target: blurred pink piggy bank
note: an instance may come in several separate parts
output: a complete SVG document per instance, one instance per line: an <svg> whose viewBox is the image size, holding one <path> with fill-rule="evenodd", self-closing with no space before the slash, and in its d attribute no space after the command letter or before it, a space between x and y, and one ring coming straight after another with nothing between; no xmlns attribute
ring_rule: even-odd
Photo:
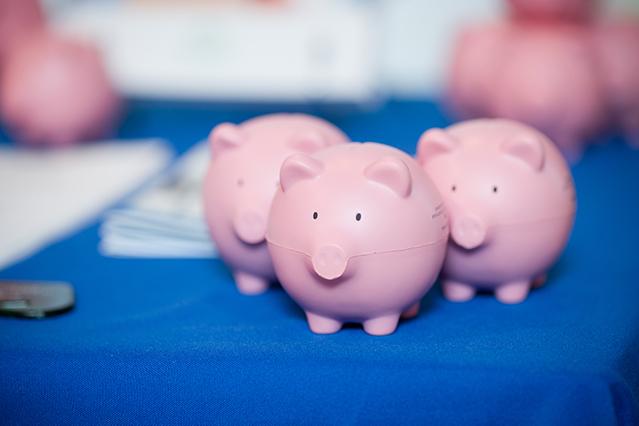
<svg viewBox="0 0 639 426"><path fill-rule="evenodd" d="M595 33L595 44L605 86L607 99L610 106L614 124L621 128L625 133L631 144L639 148L639 19L630 20L599 24Z"/></svg>
<svg viewBox="0 0 639 426"><path fill-rule="evenodd" d="M503 119L480 119L460 123L445 129L432 129L425 132L419 141L418 159L443 195L450 215L451 237L443 270L443 291L446 298L455 301L465 301L473 298L477 289L494 290L497 299L504 303L518 303L524 301L533 283L542 283L549 268L563 251L573 224L576 208L576 195L571 175L565 161L550 140L539 132L523 124Z"/></svg>
<svg viewBox="0 0 639 426"><path fill-rule="evenodd" d="M43 14L38 0L0 0L0 67L2 66L5 58L9 51L18 45L22 40L43 29L45 25Z"/></svg>
<svg viewBox="0 0 639 426"><path fill-rule="evenodd" d="M503 61L500 53L507 43L509 33L511 29L509 24L478 25L466 28L457 36L449 77L448 100L457 115L465 119L491 115L490 104L496 85L495 76L496 64Z"/></svg>
<svg viewBox="0 0 639 426"><path fill-rule="evenodd" d="M321 119L301 114L273 114L251 119L239 125L223 123L215 127L210 134L212 157L204 183L204 203L205 215L211 235L222 258L232 270L238 290L244 294L258 294L267 290L275 275L265 240L267 218L272 199L278 186L278 172L285 158L296 152L310 153L331 145L349 142L347 137L333 125Z"/></svg>
<svg viewBox="0 0 639 426"><path fill-rule="evenodd" d="M114 126L119 110L119 99L107 76L98 51L92 46L65 39L51 33L41 33L22 42L10 52L7 58L4 71L0 80L0 112L9 128L18 140L31 144L66 145L103 136Z"/></svg>
<svg viewBox="0 0 639 426"><path fill-rule="evenodd" d="M362 323L365 331L373 335L385 335L394 332L401 314L412 316L417 314L420 300L431 287L439 272L445 255L448 232L447 218L441 196L415 160L397 149L376 143L351 143L322 150L313 155L294 155L285 161L280 172L280 189L273 200L267 232L268 245L277 275L284 289L304 309L311 331L321 334L335 333L347 322Z"/></svg>
<svg viewBox="0 0 639 426"><path fill-rule="evenodd" d="M592 18L597 8L598 0L508 0L507 2L510 7L513 17L518 19L533 20L548 20L582 22Z"/></svg>
<svg viewBox="0 0 639 426"><path fill-rule="evenodd" d="M588 139L602 129L607 118L606 99L588 28L575 25L552 25L500 25L472 29L461 38L454 58L450 84L450 94L453 105L466 118L492 117L507 118L524 122L533 126L551 137L568 159L574 161L580 158Z"/></svg>

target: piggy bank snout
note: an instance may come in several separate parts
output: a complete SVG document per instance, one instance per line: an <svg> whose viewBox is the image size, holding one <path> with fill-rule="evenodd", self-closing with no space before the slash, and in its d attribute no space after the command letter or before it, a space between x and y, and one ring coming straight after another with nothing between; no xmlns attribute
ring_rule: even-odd
<svg viewBox="0 0 639 426"><path fill-rule="evenodd" d="M466 249L473 249L478 247L485 242L487 234L487 227L484 221L476 215L466 214L458 217L452 220L451 229L451 237L456 244Z"/></svg>
<svg viewBox="0 0 639 426"><path fill-rule="evenodd" d="M321 277L328 280L333 280L342 276L346 270L348 258L344 250L338 245L330 244L332 245L324 245L317 250L312 257L312 263L314 271Z"/></svg>
<svg viewBox="0 0 639 426"><path fill-rule="evenodd" d="M233 225L236 235L244 242L250 244L257 244L262 242L265 240L266 228L266 218L262 215L254 211L240 211L235 217L233 221Z"/></svg>

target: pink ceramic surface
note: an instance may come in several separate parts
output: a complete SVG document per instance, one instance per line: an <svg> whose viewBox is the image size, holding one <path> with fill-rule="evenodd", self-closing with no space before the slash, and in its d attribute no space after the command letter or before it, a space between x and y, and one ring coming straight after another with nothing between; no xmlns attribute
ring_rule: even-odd
<svg viewBox="0 0 639 426"><path fill-rule="evenodd" d="M0 79L0 114L18 141L34 144L66 145L76 142L100 137L112 127L118 111L118 98L109 81L97 50L91 46L65 39L53 34L44 32L23 41L10 52Z"/></svg>
<svg viewBox="0 0 639 426"><path fill-rule="evenodd" d="M525 122L547 134L559 147L570 161L577 160L582 154L585 142L605 126L607 115L605 94L588 27L577 25L556 25L504 24L475 29L462 38L453 63L450 92L453 105L467 117L501 117Z"/></svg>
<svg viewBox="0 0 639 426"><path fill-rule="evenodd" d="M204 192L205 215L213 239L222 258L232 270L238 290L245 294L256 294L264 292L275 277L265 240L267 218L272 199L278 186L279 169L286 157L297 152L310 153L327 146L349 142L347 137L333 125L321 119L301 114L272 114L249 120L239 125L224 123L215 127L209 137L212 153L212 159L205 179Z"/></svg>
<svg viewBox="0 0 639 426"><path fill-rule="evenodd" d="M603 22L597 26L595 36L597 53L600 65L607 98L611 110L612 124L622 129L632 144L639 148L639 18L632 20L609 22Z"/></svg>
<svg viewBox="0 0 639 426"><path fill-rule="evenodd" d="M0 67L2 67L7 54L10 50L24 39L30 36L35 32L42 30L45 24L43 14L39 4L38 0L0 0Z"/></svg>
<svg viewBox="0 0 639 426"><path fill-rule="evenodd" d="M418 159L443 195L450 217L451 238L443 271L443 291L448 299L458 301L468 300L474 296L477 289L494 290L497 298L504 303L517 303L524 300L533 284L542 282L546 272L562 252L573 224L576 206L574 186L570 172L563 158L550 140L539 132L523 124L504 119L480 119L460 123L445 129L432 129L425 132L419 142Z"/></svg>
<svg viewBox="0 0 639 426"><path fill-rule="evenodd" d="M347 322L362 323L365 331L374 335L391 334L396 328L400 315L413 316L417 314L420 300L431 287L440 269L445 253L448 234L447 217L440 194L415 160L397 149L374 143L354 143L329 148L312 155L295 155L286 160L280 171L280 187L273 201L267 232L267 241L278 278L286 291L304 309L311 330L316 333L335 333Z"/></svg>
<svg viewBox="0 0 639 426"><path fill-rule="evenodd" d="M598 2L597 0L506 0L509 5L512 15L515 19L526 20L564 21L582 22L591 19L595 14Z"/></svg>
<svg viewBox="0 0 639 426"><path fill-rule="evenodd" d="M459 34L453 55L453 60L449 75L449 99L456 113L463 118L473 118L489 115L489 101L492 97L496 85L495 77L497 70L496 63L503 62L501 52L506 46L510 29L508 24L492 24L488 25L469 27Z"/></svg>

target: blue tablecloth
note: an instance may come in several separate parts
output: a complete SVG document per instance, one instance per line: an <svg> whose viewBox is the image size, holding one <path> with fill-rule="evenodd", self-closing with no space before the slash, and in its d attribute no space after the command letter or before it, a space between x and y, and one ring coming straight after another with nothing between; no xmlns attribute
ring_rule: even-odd
<svg viewBox="0 0 639 426"><path fill-rule="evenodd" d="M236 292L227 269L219 260L145 260L102 258L97 251L97 223L22 262L0 272L0 278L63 280L75 284L78 306L69 314L41 321L0 318L0 424L27 423L224 423L364 424L409 423L432 424L639 424L639 154L613 137L605 144L591 147L580 164L574 167L579 203L576 225L565 254L550 274L548 285L533 292L523 305L503 306L487 295L465 304L446 302L437 287L426 298L423 313L416 319L403 322L393 336L371 337L355 326L323 337L309 332L302 313L280 288L258 297L243 297ZM237 120L281 108L140 103L131 106L119 134L124 137L159 136L170 138L180 152L207 134L211 126L223 120ZM392 101L378 110L364 111L345 108L307 108L307 112L328 116L354 139L383 141L413 153L421 130L449 122L434 103Z"/></svg>

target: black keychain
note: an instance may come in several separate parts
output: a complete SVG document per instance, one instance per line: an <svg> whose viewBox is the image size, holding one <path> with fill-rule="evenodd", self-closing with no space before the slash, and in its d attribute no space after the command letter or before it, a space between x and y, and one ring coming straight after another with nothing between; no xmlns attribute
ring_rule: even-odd
<svg viewBox="0 0 639 426"><path fill-rule="evenodd" d="M0 281L0 315L15 316L29 318L41 318L66 312L73 308L75 300L73 287L69 283L59 282L27 281Z"/></svg>

